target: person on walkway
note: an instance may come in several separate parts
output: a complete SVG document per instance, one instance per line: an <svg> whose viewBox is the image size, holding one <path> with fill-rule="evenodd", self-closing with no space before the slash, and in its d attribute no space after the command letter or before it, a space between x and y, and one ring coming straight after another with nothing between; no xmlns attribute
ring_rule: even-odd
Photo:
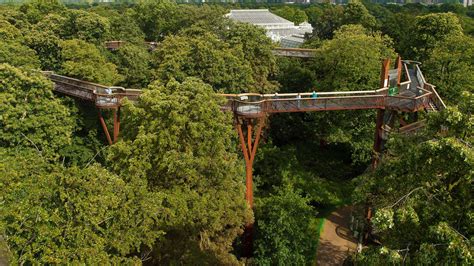
<svg viewBox="0 0 474 266"><path fill-rule="evenodd" d="M301 100L301 95L302 94L298 93L296 99L297 97L297 104L298 110L300 108Z"/></svg>
<svg viewBox="0 0 474 266"><path fill-rule="evenodd" d="M316 106L316 100L318 97L318 95L317 94L314 90L311 95L311 98L314 100L312 101L314 106Z"/></svg>

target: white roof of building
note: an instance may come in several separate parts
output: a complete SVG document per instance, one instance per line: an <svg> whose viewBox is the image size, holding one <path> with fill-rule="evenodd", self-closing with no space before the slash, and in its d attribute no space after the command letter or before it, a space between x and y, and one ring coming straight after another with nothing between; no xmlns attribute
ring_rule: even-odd
<svg viewBox="0 0 474 266"><path fill-rule="evenodd" d="M287 24L293 27L294 23L276 15L272 13L267 9L244 9L240 10L231 10L227 16L231 19L256 25L278 25Z"/></svg>

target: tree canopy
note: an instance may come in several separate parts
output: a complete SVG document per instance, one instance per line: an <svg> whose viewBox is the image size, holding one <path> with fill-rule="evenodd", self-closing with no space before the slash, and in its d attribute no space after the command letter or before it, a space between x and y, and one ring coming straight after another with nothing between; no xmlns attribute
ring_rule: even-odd
<svg viewBox="0 0 474 266"><path fill-rule="evenodd" d="M243 185L240 181L242 172L231 144L232 133L229 116L221 112L219 104L223 100L214 94L212 87L195 78L187 78L182 82L172 80L167 84L153 83L144 91L138 103L128 106L125 112L128 119L124 126L123 139L113 146L108 157L115 172L148 180L151 190L165 193L168 215L164 223L166 235L165 241L157 244L156 253L156 263L165 264L176 262L227 263L235 262L235 258L228 253L235 237L242 232L243 225L250 220L250 214L243 197Z"/></svg>
<svg viewBox="0 0 474 266"><path fill-rule="evenodd" d="M343 5L324 3L282 5L263 3L179 3L169 0L110 3L63 3L56 0L34 0L16 5L0 5L0 257L7 252L11 264L135 264L260 265L313 264L318 234L317 227L330 212L343 206L354 205L354 214L359 216L358 207L373 206L372 238L353 259L358 264L380 265L391 264L472 264L472 233L473 103L474 9L455 4L428 5L422 4L377 4L355 0ZM448 107L440 112L397 113L401 124L424 120L424 129L410 135L397 134L397 124L390 133L377 171L370 171L375 123L375 110L285 113L267 116L253 166L255 206L252 211L245 202L244 166L230 112L221 111L225 100L215 93L263 93L314 92L321 97L321 92L378 89L380 81L380 62L387 58L395 59L396 52L406 59L419 60L426 81L434 85ZM97 117L96 104L53 92L53 85L39 70L50 70L60 74L98 83L142 90L142 97L132 103L124 101L120 111L121 127L118 142L109 146ZM273 49L281 44L272 42L265 30L254 25L232 21L225 14L233 8L265 8L297 24L307 21L314 26L313 34L306 34L304 47L315 49L313 59L275 57ZM254 258L242 258L240 237L245 227L255 221ZM101 109L106 126L112 123L113 110ZM123 41L117 49L106 49L106 41Z"/></svg>

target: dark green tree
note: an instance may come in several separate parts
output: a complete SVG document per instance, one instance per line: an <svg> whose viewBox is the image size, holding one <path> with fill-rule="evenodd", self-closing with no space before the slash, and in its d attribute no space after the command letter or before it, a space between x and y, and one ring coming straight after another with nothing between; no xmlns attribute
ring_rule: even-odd
<svg viewBox="0 0 474 266"><path fill-rule="evenodd" d="M359 24L363 26L368 29L374 29L376 25L376 19L372 16L364 5L358 0L354 0L350 2L344 9L344 13L343 24Z"/></svg>
<svg viewBox="0 0 474 266"><path fill-rule="evenodd" d="M226 32L225 39L232 47L243 49L244 59L250 66L252 70L252 76L254 83L249 86L250 87L244 91L275 92L278 88L278 84L270 79L275 76L278 70L276 63L276 59L272 52L273 44L269 38L265 34L264 30L253 25L240 23L232 23Z"/></svg>
<svg viewBox="0 0 474 266"><path fill-rule="evenodd" d="M354 197L357 201L363 202L368 198L375 206L375 215L372 220L374 231L383 243L382 247L371 247L356 258L362 263L377 264L395 263L422 264L462 264L468 265L473 263L472 248L472 234L474 230L472 218L472 171L474 164L474 154L470 143L473 139L472 115L462 108L450 108L440 113L436 113L429 117L427 130L416 136L398 136L389 141L389 154L376 172L360 177ZM472 109L472 95L469 100L471 104L468 108Z"/></svg>
<svg viewBox="0 0 474 266"><path fill-rule="evenodd" d="M198 34L194 33L167 37L160 45L158 49L154 51L155 77L164 83L172 79L182 81L187 77L197 77L210 84L216 90L236 93L250 91L257 91L261 88L255 88L250 63L245 61L244 52L241 46L234 48L228 44L219 39L214 33L199 31Z"/></svg>
<svg viewBox="0 0 474 266"><path fill-rule="evenodd" d="M258 201L256 205L256 222L255 259L256 265L302 265L311 264L316 243L312 235L308 234L311 218L316 213L309 204L309 200L301 196L290 187L285 187L280 189L277 193Z"/></svg>
<svg viewBox="0 0 474 266"><path fill-rule="evenodd" d="M144 91L137 104L125 106L124 115L128 118L123 129L123 139L114 145L110 152L109 161L115 172L148 180L151 189L165 194L164 205L168 210L163 214L164 222L165 240L155 245L153 262L159 264L187 263L204 264L219 264L236 263L236 258L229 253L233 241L243 230L243 225L251 220L251 216L243 197L244 189L242 179L243 173L231 141L233 133L230 115L223 113L220 109L223 99L216 95L211 87L194 78L187 78L181 83L171 80L166 86L154 82Z"/></svg>
<svg viewBox="0 0 474 266"><path fill-rule="evenodd" d="M437 43L431 52L428 59L423 66L424 72L430 82L436 85L439 92L445 100L452 103L456 103L459 99L463 91L474 92L474 38L460 35L456 35L452 37Z"/></svg>
<svg viewBox="0 0 474 266"><path fill-rule="evenodd" d="M37 69L40 67L40 63L39 59L36 54L35 51L24 45L20 43L12 41L0 41L0 63L7 63L12 65L16 67L23 67L29 69Z"/></svg>
<svg viewBox="0 0 474 266"><path fill-rule="evenodd" d="M0 147L16 147L21 146L34 147L43 156L49 158L54 158L58 157L58 151L71 143L71 135L75 125L68 109L63 106L60 101L53 96L52 88L53 84L39 73L22 71L7 64L0 64L0 105Z"/></svg>
<svg viewBox="0 0 474 266"><path fill-rule="evenodd" d="M124 78L120 84L126 87L140 88L144 87L149 83L151 76L150 66L151 56L145 45L141 44L136 45L127 43L119 48L115 53L114 60L117 66L117 70Z"/></svg>
<svg viewBox="0 0 474 266"><path fill-rule="evenodd" d="M25 149L18 151L0 148L0 175L1 185L0 231L10 251L12 264L105 264L109 263L126 264L140 264L140 257L146 259L146 255L140 256L140 251L151 248L155 240L164 234L155 226L160 212L161 194L149 192L145 182L135 179L126 180L109 172L96 164L82 169L77 167L67 168L49 163L32 149Z"/></svg>
<svg viewBox="0 0 474 266"><path fill-rule="evenodd" d="M60 42L61 54L62 63L59 73L84 80L111 85L116 83L123 78L118 73L116 67L113 63L107 62L107 60L94 45L81 40L74 39Z"/></svg>
<svg viewBox="0 0 474 266"><path fill-rule="evenodd" d="M456 36L462 35L462 28L458 18L455 14L449 13L440 13L438 14L430 14L417 17L415 21L415 25L413 31L412 48L415 52L416 59L422 61L426 60L437 43L447 40Z"/></svg>

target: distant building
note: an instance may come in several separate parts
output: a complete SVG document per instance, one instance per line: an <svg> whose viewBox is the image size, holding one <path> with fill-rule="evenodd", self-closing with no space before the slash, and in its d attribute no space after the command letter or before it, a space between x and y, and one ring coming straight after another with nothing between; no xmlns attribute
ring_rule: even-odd
<svg viewBox="0 0 474 266"><path fill-rule="evenodd" d="M292 22L287 20L272 13L267 9L244 9L242 10L231 10L226 16L231 19L241 22L248 23L264 28L267 32L267 36L275 42L280 42L283 47L299 47L304 41L304 36L306 33L311 34L313 29L310 23L304 22L297 26Z"/></svg>

